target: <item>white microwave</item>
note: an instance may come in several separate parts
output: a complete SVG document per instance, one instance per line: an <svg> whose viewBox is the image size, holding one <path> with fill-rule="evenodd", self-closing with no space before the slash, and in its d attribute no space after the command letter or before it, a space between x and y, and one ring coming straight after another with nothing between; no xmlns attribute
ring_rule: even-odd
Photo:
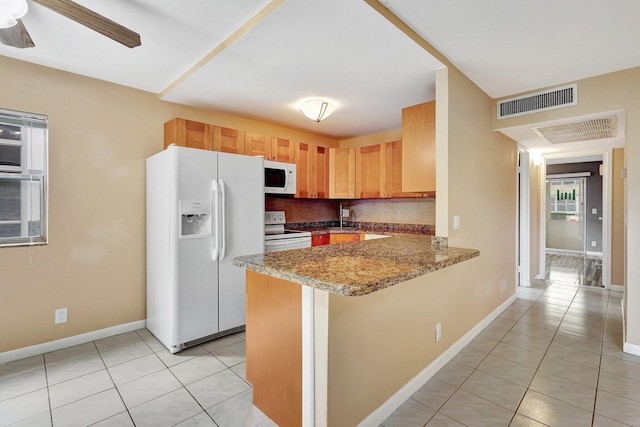
<svg viewBox="0 0 640 427"><path fill-rule="evenodd" d="M296 165L291 163L270 161L264 160L264 191L268 194L279 194L292 195L296 193Z"/></svg>

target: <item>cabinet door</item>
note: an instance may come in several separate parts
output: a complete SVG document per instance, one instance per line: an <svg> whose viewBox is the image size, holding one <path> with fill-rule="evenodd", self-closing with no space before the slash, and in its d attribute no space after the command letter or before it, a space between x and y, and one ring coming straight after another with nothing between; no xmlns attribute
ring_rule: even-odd
<svg viewBox="0 0 640 427"><path fill-rule="evenodd" d="M313 149L313 145L297 141L295 149L295 161L297 168L296 181L297 187L295 197L298 198L313 198L313 170L312 165Z"/></svg>
<svg viewBox="0 0 640 427"><path fill-rule="evenodd" d="M435 101L429 102L402 109L402 140L403 144L402 155L402 191L407 192L435 192Z"/></svg>
<svg viewBox="0 0 640 427"><path fill-rule="evenodd" d="M263 156L265 160L269 160L272 156L271 147L271 137L256 133L252 133L246 132L244 137L245 139L244 154L251 156Z"/></svg>
<svg viewBox="0 0 640 427"><path fill-rule="evenodd" d="M351 242L355 242L360 240L360 234L330 234L330 244L335 244Z"/></svg>
<svg viewBox="0 0 640 427"><path fill-rule="evenodd" d="M167 148L171 143L179 146L202 149L211 150L213 145L213 126L208 124L188 120L180 118L176 118L164 124L164 147Z"/></svg>
<svg viewBox="0 0 640 427"><path fill-rule="evenodd" d="M213 126L214 135L213 136L213 146L215 151L237 154L244 154L245 150L244 151L245 143L243 131L234 129L217 126Z"/></svg>
<svg viewBox="0 0 640 427"><path fill-rule="evenodd" d="M351 198L355 198L355 148L329 148L329 198L340 198L344 199Z"/></svg>
<svg viewBox="0 0 640 427"><path fill-rule="evenodd" d="M372 198L391 197L385 191L386 178L385 177L385 165L386 161L385 150L385 143L356 148L356 197L361 198Z"/></svg>
<svg viewBox="0 0 640 427"><path fill-rule="evenodd" d="M295 156L295 142L288 139L273 137L271 145L272 149L271 148L272 155L271 160L290 163L296 163Z"/></svg>
<svg viewBox="0 0 640 427"><path fill-rule="evenodd" d="M330 234L322 234L318 235L313 235L312 238L312 247L315 246L321 246L330 244Z"/></svg>
<svg viewBox="0 0 640 427"><path fill-rule="evenodd" d="M321 146L315 146L315 157L314 161L315 167L315 194L316 198L327 199L329 198L329 149Z"/></svg>
<svg viewBox="0 0 640 427"><path fill-rule="evenodd" d="M402 154L402 140L392 142L386 143L385 153L386 157L386 161L385 165L386 175L384 194L388 197L423 197L422 193L402 192L402 175L403 171Z"/></svg>

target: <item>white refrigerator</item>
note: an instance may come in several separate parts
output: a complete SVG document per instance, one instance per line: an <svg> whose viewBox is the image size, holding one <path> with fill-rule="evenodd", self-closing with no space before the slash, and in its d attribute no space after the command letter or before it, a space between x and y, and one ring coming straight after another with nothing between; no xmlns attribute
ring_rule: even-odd
<svg viewBox="0 0 640 427"><path fill-rule="evenodd" d="M238 155L174 146L170 146L165 150L146 159L147 328L173 353L200 342L242 329L245 324L245 271L232 265L233 257L264 252L264 173L263 158Z"/></svg>

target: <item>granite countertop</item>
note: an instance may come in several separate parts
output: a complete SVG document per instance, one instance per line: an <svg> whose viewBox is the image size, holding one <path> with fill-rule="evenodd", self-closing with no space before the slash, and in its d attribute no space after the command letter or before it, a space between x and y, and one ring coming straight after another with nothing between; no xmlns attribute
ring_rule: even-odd
<svg viewBox="0 0 640 427"><path fill-rule="evenodd" d="M359 296L368 294L470 259L479 256L479 250L461 248L432 246L432 236L402 234L390 238L321 246L309 248L238 257L233 260L233 264L259 273L346 296Z"/></svg>

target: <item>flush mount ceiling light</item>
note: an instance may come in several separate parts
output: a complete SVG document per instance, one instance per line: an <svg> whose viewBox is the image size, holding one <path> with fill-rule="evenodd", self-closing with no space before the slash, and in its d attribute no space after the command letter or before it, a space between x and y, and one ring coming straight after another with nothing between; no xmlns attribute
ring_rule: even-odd
<svg viewBox="0 0 640 427"><path fill-rule="evenodd" d="M309 119L319 123L321 121L327 118L335 110L335 106L325 100L319 99L313 99L302 102L298 107L300 112L304 114Z"/></svg>
<svg viewBox="0 0 640 427"><path fill-rule="evenodd" d="M14 26L17 24L17 20L23 17L27 13L28 7L26 0L2 0L0 3L0 28L9 28Z"/></svg>

